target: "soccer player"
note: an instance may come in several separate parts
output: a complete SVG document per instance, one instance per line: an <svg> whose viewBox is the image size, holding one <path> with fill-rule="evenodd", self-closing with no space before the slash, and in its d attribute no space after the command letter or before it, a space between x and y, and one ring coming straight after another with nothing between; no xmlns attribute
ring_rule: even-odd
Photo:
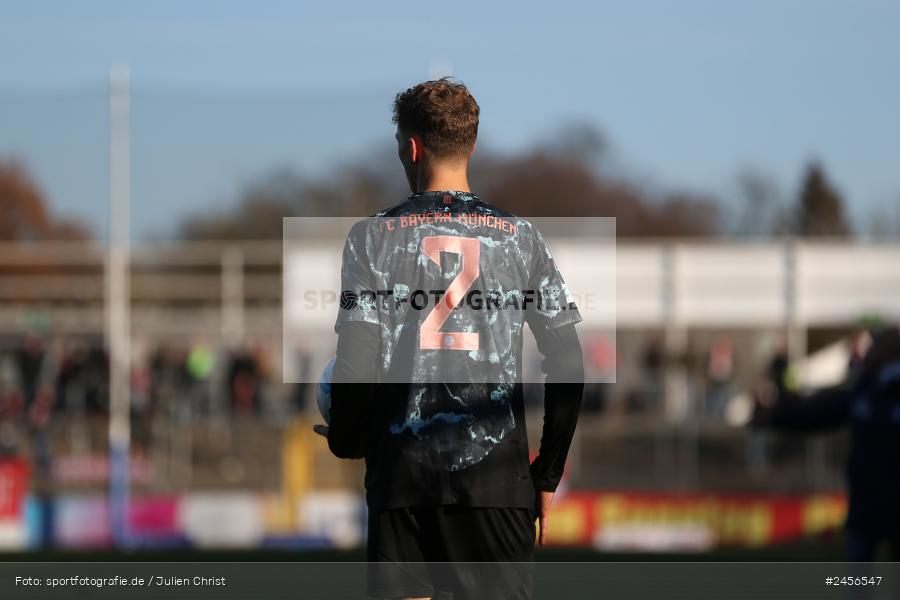
<svg viewBox="0 0 900 600"><path fill-rule="evenodd" d="M488 204L470 191L467 172L479 125L479 106L464 85L446 78L417 85L396 96L393 115L399 156L413 194L403 202L353 226L343 254L341 303L336 325L338 339L329 427L316 425L336 457L365 458L368 523L369 595L379 597L429 597L448 590L456 597L530 598L530 571L538 519L540 544L547 530L547 515L562 474L581 403L584 375L581 349L574 325L582 319L540 234L529 222ZM535 337L546 376L543 429L538 456L529 464L522 386L522 343L526 322ZM493 567L461 568L461 563L494 563Z"/></svg>

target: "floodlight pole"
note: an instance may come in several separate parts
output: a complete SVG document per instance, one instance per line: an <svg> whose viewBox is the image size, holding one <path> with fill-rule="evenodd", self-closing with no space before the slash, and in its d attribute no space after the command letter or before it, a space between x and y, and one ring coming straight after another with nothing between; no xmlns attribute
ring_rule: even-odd
<svg viewBox="0 0 900 600"><path fill-rule="evenodd" d="M113 65L109 73L109 165L110 229L107 265L107 344L110 370L109 389L109 513L109 523L114 542L119 546L129 545L130 467L130 316L130 225L129 214L130 192L130 111L129 70L127 65Z"/></svg>

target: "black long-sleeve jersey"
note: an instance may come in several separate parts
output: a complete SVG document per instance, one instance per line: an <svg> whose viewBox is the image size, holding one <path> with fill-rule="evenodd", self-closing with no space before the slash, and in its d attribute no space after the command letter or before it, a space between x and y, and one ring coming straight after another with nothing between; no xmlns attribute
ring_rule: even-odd
<svg viewBox="0 0 900 600"><path fill-rule="evenodd" d="M368 505L379 509L436 504L532 508L536 490L553 491L558 485L576 424L583 388L582 353L574 325L582 318L540 234L529 222L486 204L471 193L429 192L415 195L402 204L355 225L345 245L341 281L341 307L335 327L339 337L333 384L329 445L336 456L365 458ZM546 375L544 431L537 459L529 466L522 383L522 338L526 322L536 338Z"/></svg>

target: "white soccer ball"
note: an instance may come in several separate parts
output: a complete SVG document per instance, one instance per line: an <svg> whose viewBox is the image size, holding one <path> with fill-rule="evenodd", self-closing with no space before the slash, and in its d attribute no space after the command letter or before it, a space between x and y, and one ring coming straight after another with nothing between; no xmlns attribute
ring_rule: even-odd
<svg viewBox="0 0 900 600"><path fill-rule="evenodd" d="M336 357L332 357L325 366L316 385L316 398L319 411L326 424L330 424L331 392L333 373Z"/></svg>

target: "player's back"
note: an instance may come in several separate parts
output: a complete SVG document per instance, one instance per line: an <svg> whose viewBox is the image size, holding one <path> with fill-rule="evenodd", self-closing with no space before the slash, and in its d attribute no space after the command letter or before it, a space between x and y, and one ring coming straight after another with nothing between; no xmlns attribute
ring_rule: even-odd
<svg viewBox="0 0 900 600"><path fill-rule="evenodd" d="M527 221L485 203L471 193L427 191L356 226L348 240L344 258L344 300L340 319L365 321L378 326L381 348L378 364L379 391L369 433L367 487L410 486L438 503L483 502L481 488L504 485L508 493L528 498L516 502L531 502L531 487L527 477L528 453L521 385L524 323L544 327L576 322L579 318L539 234ZM387 492L386 504L409 503L412 499L390 500L395 494Z"/></svg>

